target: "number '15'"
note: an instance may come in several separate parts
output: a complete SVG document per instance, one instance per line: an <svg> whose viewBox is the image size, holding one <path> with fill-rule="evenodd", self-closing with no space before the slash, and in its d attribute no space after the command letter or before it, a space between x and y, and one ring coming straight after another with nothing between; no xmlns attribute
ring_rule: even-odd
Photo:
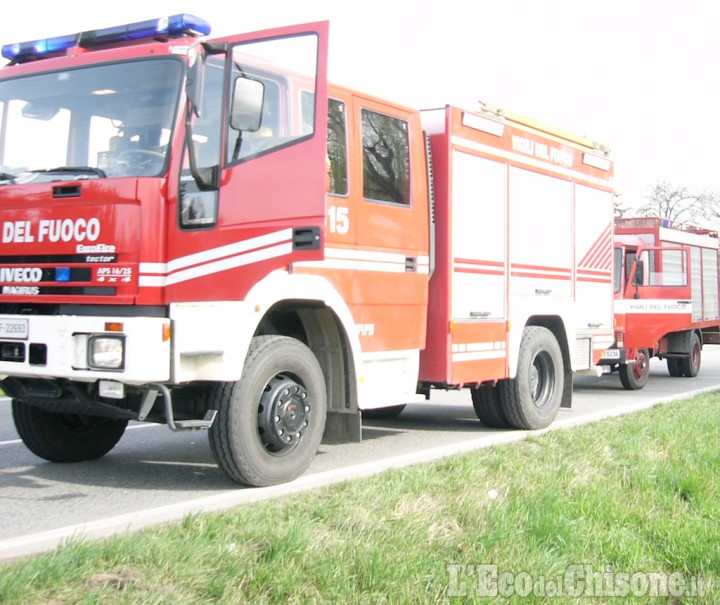
<svg viewBox="0 0 720 605"><path fill-rule="evenodd" d="M332 233L347 234L350 227L349 214L348 216L349 209L345 207L330 206L328 209L329 231Z"/></svg>

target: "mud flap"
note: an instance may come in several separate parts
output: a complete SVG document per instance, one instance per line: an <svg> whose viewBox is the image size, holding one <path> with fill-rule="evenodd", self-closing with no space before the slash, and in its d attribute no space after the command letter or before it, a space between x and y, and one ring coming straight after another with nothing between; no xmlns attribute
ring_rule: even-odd
<svg viewBox="0 0 720 605"><path fill-rule="evenodd" d="M328 410L326 420L325 430L323 436L322 443L330 444L347 443L358 443L362 441L362 421L360 412Z"/></svg>
<svg viewBox="0 0 720 605"><path fill-rule="evenodd" d="M570 408L572 404L572 396L573 382L572 371L568 368L566 363L564 370L563 391L560 407L563 408Z"/></svg>

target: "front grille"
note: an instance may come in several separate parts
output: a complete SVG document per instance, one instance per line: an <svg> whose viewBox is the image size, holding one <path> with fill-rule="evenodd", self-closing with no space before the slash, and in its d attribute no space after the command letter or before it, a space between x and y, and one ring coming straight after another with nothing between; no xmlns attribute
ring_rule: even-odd
<svg viewBox="0 0 720 605"><path fill-rule="evenodd" d="M99 255L95 254L55 255L32 255L4 256L0 255L0 265L25 265L48 264L70 264L93 263L100 262L94 259ZM117 255L111 254L109 255L102 255L103 262L117 262Z"/></svg>
<svg viewBox="0 0 720 605"><path fill-rule="evenodd" d="M109 246L110 253L94 253L67 255L20 255L16 256L0 255L0 296L15 297L101 297L134 296L137 288L137 266L129 263L119 263L113 247Z"/></svg>

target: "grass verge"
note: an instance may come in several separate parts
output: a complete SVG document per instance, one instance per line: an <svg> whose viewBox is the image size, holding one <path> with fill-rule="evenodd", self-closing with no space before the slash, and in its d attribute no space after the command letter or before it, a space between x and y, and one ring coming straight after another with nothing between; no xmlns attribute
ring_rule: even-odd
<svg viewBox="0 0 720 605"><path fill-rule="evenodd" d="M671 403L632 415L530 438L516 444L483 450L269 502L260 503L217 514L190 516L181 523L94 543L71 542L51 553L0 566L0 603L384 603L421 603L513 600L521 595L529 602L593 602L719 602L720 508L720 394L708 394L688 401Z"/></svg>

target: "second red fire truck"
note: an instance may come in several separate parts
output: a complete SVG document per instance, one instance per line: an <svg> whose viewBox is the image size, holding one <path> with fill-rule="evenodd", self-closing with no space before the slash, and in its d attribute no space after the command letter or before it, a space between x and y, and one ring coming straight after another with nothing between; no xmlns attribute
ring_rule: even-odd
<svg viewBox="0 0 720 605"><path fill-rule="evenodd" d="M716 232L659 218L623 218L615 220L615 343L603 356L600 364L618 371L623 387L629 390L641 389L648 380L650 358L655 357L666 360L669 373L673 376L694 377L700 372L702 345L720 343L720 317L718 303L718 238Z"/></svg>
<svg viewBox="0 0 720 605"><path fill-rule="evenodd" d="M221 468L235 481L258 486L291 480L306 471L322 439L357 440L361 434L361 413L391 413L435 389L468 388L479 418L488 425L533 429L550 425L561 406L570 406L572 372L594 369L613 339L612 288L612 164L605 149L591 141L497 112L446 107L422 113L384 100L326 84L327 23L318 23L208 40L209 24L188 14L2 47L9 64L0 73L0 371L19 435L34 453L49 460L68 462L98 458L113 448L130 420L166 423L173 430L208 429L212 452Z"/></svg>

